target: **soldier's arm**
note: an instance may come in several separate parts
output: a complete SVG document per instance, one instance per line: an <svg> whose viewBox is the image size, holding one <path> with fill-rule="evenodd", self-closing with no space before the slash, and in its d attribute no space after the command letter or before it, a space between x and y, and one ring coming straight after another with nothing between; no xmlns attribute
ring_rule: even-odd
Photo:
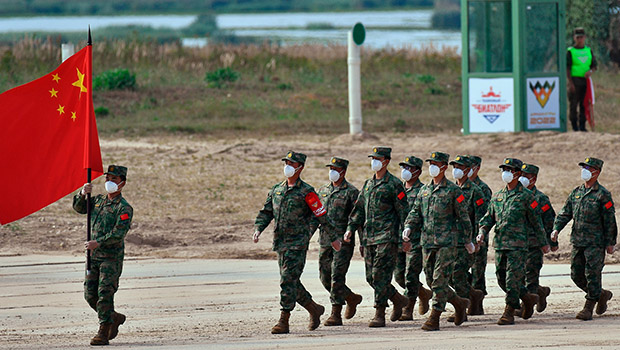
<svg viewBox="0 0 620 350"><path fill-rule="evenodd" d="M491 229L495 224L496 222L496 217L495 208L490 202L486 213L479 222L479 226L478 233L484 236L484 237L488 237L489 233Z"/></svg>
<svg viewBox="0 0 620 350"><path fill-rule="evenodd" d="M255 220L255 231L262 232L264 231L274 217L273 212L273 205L272 201L273 197L273 193L274 187L269 192L263 207L259 212Z"/></svg>
<svg viewBox="0 0 620 350"><path fill-rule="evenodd" d="M408 206L407 196L405 192L405 189L401 182L398 182L394 185L396 186L395 191L396 195L395 202L395 207L397 211L399 218L399 223L403 224L408 214L409 204ZM402 242L402 237L398 240Z"/></svg>
<svg viewBox="0 0 620 350"><path fill-rule="evenodd" d="M552 247L558 246L558 241L554 242L550 239L550 235L553 230L553 226L556 214L548 198L541 204L542 218L543 224L546 235L546 242Z"/></svg>
<svg viewBox="0 0 620 350"><path fill-rule="evenodd" d="M82 196L79 192L74 195L73 200L73 208L77 213L81 214L85 214L87 213L86 196ZM91 208L92 206L94 197L92 198L91 199Z"/></svg>
<svg viewBox="0 0 620 350"><path fill-rule="evenodd" d="M479 225L479 221L483 218L487 211L488 205L488 201L484 199L486 198L484 193L481 189L474 192L472 199L474 207L475 221L476 222L472 222L472 232L477 232Z"/></svg>
<svg viewBox="0 0 620 350"><path fill-rule="evenodd" d="M525 203L527 204L526 213L526 218L531 226L532 226L537 236L538 241L546 245L547 239L543 224L541 212L540 205L536 200L533 195L528 195Z"/></svg>
<svg viewBox="0 0 620 350"><path fill-rule="evenodd" d="M421 232L423 220L422 215L422 200L420 196L418 196L415 201L405 220L404 228L411 230L410 236L410 242L415 246L420 243Z"/></svg>
<svg viewBox="0 0 620 350"><path fill-rule="evenodd" d="M454 199L453 203L455 212L455 215L462 224L462 230L461 234L464 238L466 243L472 242L472 225L468 210L468 204L465 200L465 197L460 188L454 193Z"/></svg>
<svg viewBox="0 0 620 350"><path fill-rule="evenodd" d="M103 236L96 239L100 246L104 247L122 242L130 228L131 223L133 215L133 211L132 207L128 206L123 206L117 215L116 221L113 228Z"/></svg>
<svg viewBox="0 0 620 350"><path fill-rule="evenodd" d="M617 242L617 225L615 215L615 207L610 193L608 196L604 197L602 210L603 216L603 228L604 238L607 246L615 246Z"/></svg>
<svg viewBox="0 0 620 350"><path fill-rule="evenodd" d="M556 217L554 221L553 229L559 232L562 230L573 217L572 199L574 194L574 190L569 196L560 212Z"/></svg>
<svg viewBox="0 0 620 350"><path fill-rule="evenodd" d="M365 220L365 210L364 212L365 200L363 194L364 193L360 191L357 199L354 204L353 209L350 214L347 227L347 231L354 232L357 228L362 226ZM364 187L365 189L366 184L365 182Z"/></svg>

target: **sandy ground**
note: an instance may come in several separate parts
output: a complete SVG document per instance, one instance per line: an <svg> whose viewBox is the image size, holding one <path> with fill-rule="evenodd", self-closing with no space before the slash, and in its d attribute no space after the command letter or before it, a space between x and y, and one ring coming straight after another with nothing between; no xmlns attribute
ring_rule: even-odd
<svg viewBox="0 0 620 350"><path fill-rule="evenodd" d="M419 329L426 317L415 314L413 322L388 322L387 327L379 329L367 328L367 322L373 316L372 291L364 280L363 263L354 260L348 275L348 286L365 297L357 315L340 327L320 327L314 331L307 331L307 312L298 306L291 315L291 335L272 335L268 332L279 316L277 262L270 260L225 260L130 258L125 263L120 289L116 295L116 308L128 316L117 338L110 344L114 348L205 349L314 349L318 348L331 349L353 348L360 349L412 349L567 348L617 348L620 341L620 311L614 298L610 303L608 312L587 322L573 319L583 304L583 293L574 286L569 277L569 266L562 264L544 265L541 281L552 289L547 310L526 321L517 318L514 326L497 326L496 322L503 310L503 295L496 284L493 264L487 271L489 294L485 300L486 315L471 317L469 321L458 327L444 320L448 313L443 313L440 332L425 332ZM28 256L0 256L0 349L71 349L89 348L88 341L97 332L96 315L82 298L83 260L79 257L67 256L30 255ZM329 304L328 294L319 284L317 260L310 260L301 279L318 303ZM604 286L620 294L620 265L610 265L604 269Z"/></svg>

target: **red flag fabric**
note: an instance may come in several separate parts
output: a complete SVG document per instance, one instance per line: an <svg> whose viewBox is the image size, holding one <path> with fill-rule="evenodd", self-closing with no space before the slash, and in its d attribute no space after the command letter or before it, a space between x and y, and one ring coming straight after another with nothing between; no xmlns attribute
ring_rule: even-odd
<svg viewBox="0 0 620 350"><path fill-rule="evenodd" d="M595 96L593 82L591 77L587 77L587 86L586 93L584 98L584 102L585 112L586 119L590 126L592 131L594 131L595 125L594 116L594 112Z"/></svg>
<svg viewBox="0 0 620 350"><path fill-rule="evenodd" d="M0 184L0 224L6 224L26 216L54 202L79 188L87 179L87 168L92 168L92 180L103 174L102 161L92 100L92 46L89 45L63 62L56 70L38 79L0 94Z"/></svg>

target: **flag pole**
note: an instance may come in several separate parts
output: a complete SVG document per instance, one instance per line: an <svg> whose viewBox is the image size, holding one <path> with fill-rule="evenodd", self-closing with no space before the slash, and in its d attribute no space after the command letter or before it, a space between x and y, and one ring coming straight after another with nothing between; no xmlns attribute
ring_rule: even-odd
<svg viewBox="0 0 620 350"><path fill-rule="evenodd" d="M87 242L91 241L91 193L87 193L86 196L87 218ZM88 88L88 92L91 96L91 99L87 102L87 121L90 117L90 112L88 109L90 109L90 101L92 101L92 74L92 70L89 72L90 76L88 80L90 86ZM91 260L90 251L88 248L86 251L86 275L89 276L91 269ZM92 41L90 27L89 25L88 32L88 41L87 45L92 47ZM91 168L89 167L87 170L87 183L91 183ZM90 151L90 147L87 147L86 153ZM87 128L87 132L90 132L90 128ZM89 62L89 63L92 68L92 62ZM90 58L92 61L92 56ZM90 166L90 161L88 165Z"/></svg>

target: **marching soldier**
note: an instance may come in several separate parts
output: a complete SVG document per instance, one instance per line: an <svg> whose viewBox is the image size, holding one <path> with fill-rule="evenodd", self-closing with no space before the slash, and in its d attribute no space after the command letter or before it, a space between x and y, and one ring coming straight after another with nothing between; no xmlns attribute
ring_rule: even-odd
<svg viewBox="0 0 620 350"><path fill-rule="evenodd" d="M341 307L346 303L345 318L350 319L355 315L357 306L363 300L361 295L353 293L345 284L346 276L354 250L354 240L343 243L340 251L335 252L331 244L331 236L341 237L345 232L349 217L359 193L358 189L347 181L345 177L349 161L338 157L332 157L326 167L330 167L329 174L330 183L321 186L318 191L319 197L324 204L327 211L327 218L334 226L335 233L329 233L330 225L320 225L320 231L319 242L320 246L319 261L319 270L321 283L330 294L330 299L332 306L331 316L323 324L327 326L335 326L342 325ZM315 231L319 221L315 220L311 232Z"/></svg>
<svg viewBox="0 0 620 350"><path fill-rule="evenodd" d="M576 315L576 319L591 320L595 304L597 314L601 315L607 310L607 303L613 296L611 291L602 289L602 270L604 266L605 252L613 255L617 237L617 226L615 216L615 209L611 193L597 181L602 169L603 161L589 156L585 161L578 164L582 167L581 176L584 183L573 190L567 199L564 206L555 219L551 240L557 241L558 234L572 218L573 224L570 239L572 245L571 258L571 277L574 283L586 293L586 301L583 309Z"/></svg>
<svg viewBox="0 0 620 350"><path fill-rule="evenodd" d="M371 168L375 173L373 177L365 181L350 217L344 240L346 242L350 241L353 231L363 225L364 231L364 256L366 272L366 279L373 288L375 300L374 305L376 310L374 318L369 322L369 327L385 327L385 309L388 305L387 300L391 300L393 304L393 309L390 319L395 322L401 317L403 308L407 305L408 299L400 294L391 283L398 247L400 241L399 228L406 214L407 206L405 191L401 182L386 169L391 159L391 148L385 147L375 147L369 157L371 157Z"/></svg>
<svg viewBox="0 0 620 350"><path fill-rule="evenodd" d="M430 162L429 173L433 178L431 182L421 188L414 205L407 217L402 235L404 241L408 243L405 247L406 251L413 246L421 245L423 250L424 270L428 285L432 288L433 298L432 313L421 328L427 331L439 330L439 319L441 314L445 309L446 302L450 302L455 308L455 325L460 325L465 320L469 299L460 298L449 285L456 255L456 247L461 235L466 242L465 246L470 254L474 252L474 245L471 241L471 224L464 195L461 189L445 177L445 172L448 166L449 154L434 151L426 161Z"/></svg>
<svg viewBox="0 0 620 350"><path fill-rule="evenodd" d="M480 222L478 241L481 245L493 226L495 226L494 240L496 273L499 285L506 294L505 300L506 304L504 312L498 321L498 325L505 325L514 324L514 310L520 308L519 298L523 301L521 318L528 319L533 315L533 307L538 301L538 295L528 293L525 284L525 265L528 243L528 233L532 229L540 243L545 241L545 235L541 220L537 211L538 203L531 192L522 185L519 180L523 163L519 159L513 158L505 158L503 163L499 166L502 171L502 180L506 183L506 187L493 195L487 212ZM549 244L541 248L545 254L549 251Z"/></svg>
<svg viewBox="0 0 620 350"><path fill-rule="evenodd" d="M312 186L301 180L300 175L305 165L306 155L301 153L291 151L281 160L285 162L284 173L287 179L273 186L269 192L263 207L259 212L255 221L255 231L252 238L256 244L261 234L273 219L275 223L274 228L273 250L278 253L278 261L280 269L280 296L281 314L279 322L272 328L271 333L276 334L289 333L289 322L290 312L294 309L296 302L303 306L310 314L309 330L315 330L320 324L320 317L324 312L324 307L314 302L310 294L301 283L300 278L304 268L309 241L311 234L310 230L311 218L316 218L323 225L329 225L326 215L326 210ZM334 230L326 230L329 234L333 249L340 250L341 243Z"/></svg>
<svg viewBox="0 0 620 350"><path fill-rule="evenodd" d="M85 248L91 252L91 269L84 282L84 296L89 305L98 313L100 327L98 333L90 341L90 345L106 345L117 336L119 326L125 322L126 316L115 311L114 304L114 295L118 288L124 257L124 239L130 228L134 210L120 193L126 183L127 167L109 164L105 177L105 187L107 195L98 195L92 198L90 202L91 210L92 240L85 242ZM80 192L73 197L73 209L80 214L87 214L86 194L92 192L92 184L86 183Z"/></svg>

